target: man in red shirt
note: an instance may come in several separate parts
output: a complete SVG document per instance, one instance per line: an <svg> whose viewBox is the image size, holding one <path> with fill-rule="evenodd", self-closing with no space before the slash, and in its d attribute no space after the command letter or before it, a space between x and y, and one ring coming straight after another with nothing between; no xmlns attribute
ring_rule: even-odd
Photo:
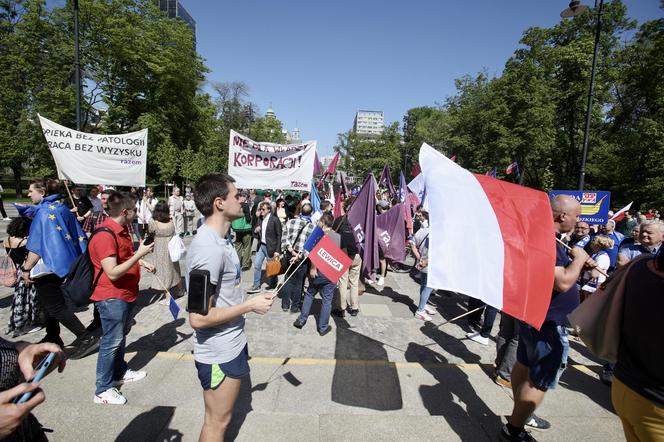
<svg viewBox="0 0 664 442"><path fill-rule="evenodd" d="M95 277L102 272L91 298L95 302L101 318L103 332L100 345L96 371L96 388L94 403L125 405L126 399L115 387L127 382L140 380L146 376L146 372L129 370L124 359L125 351L125 337L129 317L138 293L141 266L154 273L154 267L140 258L152 251L154 244L147 245L141 244L135 254L128 228L135 216L135 204L130 195L118 192L112 192L108 199L109 218L105 220L101 226L110 229L113 233L105 231L99 232L93 236L88 246L91 260L95 270Z"/></svg>

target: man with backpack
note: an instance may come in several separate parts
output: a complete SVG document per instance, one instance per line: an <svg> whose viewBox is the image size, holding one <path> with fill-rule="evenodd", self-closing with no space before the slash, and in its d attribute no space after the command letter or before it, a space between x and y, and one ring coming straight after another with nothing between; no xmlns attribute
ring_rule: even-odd
<svg viewBox="0 0 664 442"><path fill-rule="evenodd" d="M231 223L231 227L235 234L235 249L241 261L242 271L250 270L251 266L252 227L250 205L248 201L248 193L244 190L239 192L239 201L241 205L243 213L243 216L235 220Z"/></svg>
<svg viewBox="0 0 664 442"><path fill-rule="evenodd" d="M95 302L101 318L103 332L100 345L96 373L96 387L94 403L123 405L128 401L115 387L127 382L138 381L146 376L145 371L135 371L128 368L124 359L126 334L128 330L130 314L138 294L141 266L154 273L154 266L140 259L152 251L154 243L147 245L142 243L134 254L132 239L127 226L132 223L136 215L136 208L133 198L127 194L113 191L108 198L108 207L109 217L100 227L111 231L96 232L88 246L91 263L94 267L94 276L97 283L90 298Z"/></svg>

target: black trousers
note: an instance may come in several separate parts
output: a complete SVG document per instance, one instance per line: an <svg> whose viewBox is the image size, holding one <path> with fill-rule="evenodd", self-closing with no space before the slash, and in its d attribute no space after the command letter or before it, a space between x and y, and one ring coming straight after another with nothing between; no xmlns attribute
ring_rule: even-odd
<svg viewBox="0 0 664 442"><path fill-rule="evenodd" d="M3 198L2 200L2 196L0 193L0 214L2 218L6 218L8 217L4 207Z"/></svg>
<svg viewBox="0 0 664 442"><path fill-rule="evenodd" d="M67 308L61 288L63 279L54 274L51 274L35 279L35 285L39 302L45 312L46 320L46 336L45 340L49 342L58 342L61 340L60 335L60 323L78 337L82 336L86 330L84 326L71 310Z"/></svg>

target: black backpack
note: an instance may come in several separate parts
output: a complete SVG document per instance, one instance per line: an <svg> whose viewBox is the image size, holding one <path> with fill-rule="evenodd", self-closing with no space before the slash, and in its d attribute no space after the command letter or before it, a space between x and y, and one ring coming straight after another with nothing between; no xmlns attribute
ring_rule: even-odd
<svg viewBox="0 0 664 442"><path fill-rule="evenodd" d="M92 238L99 232L108 232L113 236L116 246L116 257L118 254L118 245L117 238L111 229L104 227L100 227L94 230L88 241L88 247L72 264L64 282L62 285L62 289L65 299L70 303L76 307L82 307L90 304L90 297L94 290L103 272L103 268L98 275L94 278L94 266L91 261L89 253L89 248Z"/></svg>

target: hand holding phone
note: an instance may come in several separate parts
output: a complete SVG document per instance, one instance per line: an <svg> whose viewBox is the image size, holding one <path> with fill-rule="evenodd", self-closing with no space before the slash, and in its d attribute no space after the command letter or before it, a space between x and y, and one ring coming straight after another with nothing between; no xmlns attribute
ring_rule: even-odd
<svg viewBox="0 0 664 442"><path fill-rule="evenodd" d="M153 232L148 232L145 237L143 244L147 246L147 245L151 245L154 241L155 237L155 233Z"/></svg>
<svg viewBox="0 0 664 442"><path fill-rule="evenodd" d="M51 366L55 359L58 353L54 352L51 352L43 359L36 368L36 372L35 377L27 381L28 384L38 384L45 376L48 372L49 367ZM21 404L26 402L32 397L33 391L27 391L22 395L16 398L14 401L15 404Z"/></svg>

